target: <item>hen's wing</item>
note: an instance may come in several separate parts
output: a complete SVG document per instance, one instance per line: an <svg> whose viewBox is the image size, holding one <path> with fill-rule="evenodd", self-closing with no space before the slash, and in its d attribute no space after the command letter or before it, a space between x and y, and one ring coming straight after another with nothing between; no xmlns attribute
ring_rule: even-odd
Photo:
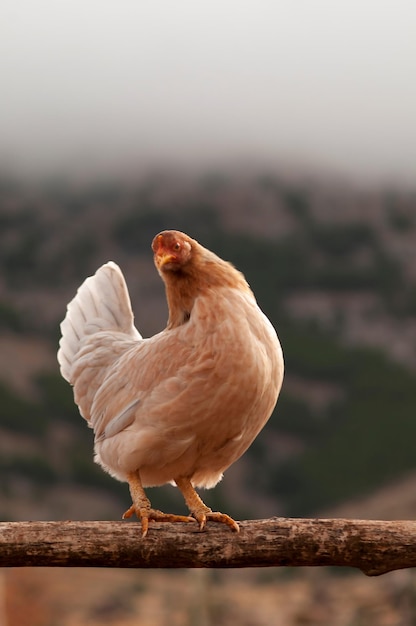
<svg viewBox="0 0 416 626"><path fill-rule="evenodd" d="M96 435L97 459L115 475L120 477L131 469L144 466L142 477L145 484L163 484L181 473L194 476L198 484L209 486L218 482L222 472L243 453L267 420L274 405L280 384L278 352L274 358L276 336L271 326L263 323L263 316L250 296L228 289L223 296L217 293L214 302L201 299L196 302L190 320L182 326L129 346L109 370L94 398L91 408L91 423ZM97 351L92 344L100 338L91 338L91 354Z"/></svg>

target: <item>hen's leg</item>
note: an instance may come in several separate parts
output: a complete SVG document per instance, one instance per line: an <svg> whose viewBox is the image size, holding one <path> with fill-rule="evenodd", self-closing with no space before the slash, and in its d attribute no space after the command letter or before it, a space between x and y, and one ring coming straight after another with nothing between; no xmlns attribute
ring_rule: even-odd
<svg viewBox="0 0 416 626"><path fill-rule="evenodd" d="M223 523L230 527L234 531L239 532L240 529L238 525L232 518L225 514L218 512L214 512L207 506L206 506L193 487L189 479L183 477L175 479L176 484L182 493L186 503L192 515L198 522L201 530L203 530L207 521L213 521Z"/></svg>
<svg viewBox="0 0 416 626"><path fill-rule="evenodd" d="M151 504L144 491L141 481L139 471L129 474L128 481L133 504L123 515L123 519L128 518L135 514L141 520L142 534L143 539L147 534L148 530L149 520L164 522L185 522L194 521L191 517L168 514L162 512L151 508Z"/></svg>

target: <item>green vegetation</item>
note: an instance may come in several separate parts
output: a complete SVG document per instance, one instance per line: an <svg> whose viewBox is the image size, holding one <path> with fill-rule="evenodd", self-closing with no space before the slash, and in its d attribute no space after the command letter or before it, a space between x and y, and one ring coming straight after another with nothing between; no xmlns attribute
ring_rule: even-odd
<svg viewBox="0 0 416 626"><path fill-rule="evenodd" d="M374 231L369 225L364 222L354 222L346 224L331 224L313 223L310 232L311 238L315 246L323 253L333 257L345 257L357 253L362 247L374 247L376 239Z"/></svg>
<svg viewBox="0 0 416 626"><path fill-rule="evenodd" d="M397 193L393 191L387 192L384 199L385 211L387 222L390 228L398 234L405 234L413 230L416 224L416 216L413 205L409 203L403 203ZM413 203L415 199L413 195Z"/></svg>
<svg viewBox="0 0 416 626"><path fill-rule="evenodd" d="M305 514L366 492L415 468L414 442L416 435L416 376L404 368L391 362L382 353L368 349L356 349L342 348L329 339L324 340L303 334L304 344L304 361L299 346L291 369L308 378L331 379L343 386L344 399L331 406L320 429L319 438L312 441L299 429L297 434L307 445L302 453L282 465L277 464L268 470L270 492L284 492L290 515ZM272 422L274 429L280 431L279 414L285 410L278 404L276 415ZM301 371L296 368L296 361L302 364ZM290 342L287 347L287 353L292 355Z"/></svg>
<svg viewBox="0 0 416 626"><path fill-rule="evenodd" d="M301 189L285 189L282 194L283 200L287 210L303 224L308 225L310 221L308 192Z"/></svg>
<svg viewBox="0 0 416 626"><path fill-rule="evenodd" d="M337 222L322 221L313 213L310 193L306 187L289 185L270 175L257 178L256 192L266 194L272 213L276 198L276 220L286 218L293 226L277 237L261 237L241 228L224 227L224 201L219 205L216 198L228 192L232 179L216 173L200 180L198 190L162 200L163 181L153 179L133 190L124 190L112 182L74 192L64 180L50 181L33 197L20 191L15 182L0 179L0 269L4 286L0 303L0 332L25 334L29 329L48 339L57 330L36 306L30 307L30 298L18 299L21 293L74 293L81 280L112 255L121 262L151 258L150 243L156 232L168 228L184 230L243 271L256 294L259 303L279 331L288 374L311 384L321 382L335 385L341 392L318 413L305 399L290 394L285 388L269 424L246 455L252 490L260 490L273 501L283 502L289 514L305 514L363 493L416 468L416 374L391 361L387 355L367 347L351 348L343 342L344 319L342 306L336 312L338 323L296 320L288 315L290 296L315 292L354 297L365 292L373 295L381 312L390 319L404 320L416 314L416 286L386 244L385 234L366 218ZM0 429L32 438L40 453L11 455L0 460L4 484L14 476L23 477L42 487L60 482L97 487L127 499L127 491L92 462L92 434L74 406L71 388L56 371L36 376L37 395L32 398L22 397L0 381ZM396 239L414 231L416 211L410 197L404 202L392 193L384 199L383 228L390 228ZM48 460L47 446L52 427L58 423L70 431L69 440L63 447L60 462ZM156 506L177 504L173 490L153 492ZM221 504L221 487L210 496L217 507L231 510L232 506ZM275 441L287 441L288 450L273 450Z"/></svg>
<svg viewBox="0 0 416 626"><path fill-rule="evenodd" d="M36 377L36 383L40 393L42 411L47 415L53 416L56 419L64 420L69 422L75 426L79 423L82 427L86 423L80 418L78 410L74 402L72 387L62 378L58 372L55 373L45 372Z"/></svg>
<svg viewBox="0 0 416 626"><path fill-rule="evenodd" d="M0 301L0 330L10 330L16 332L22 332L24 328L24 323L21 315L17 308L10 303L6 301Z"/></svg>
<svg viewBox="0 0 416 626"><path fill-rule="evenodd" d="M22 398L5 385L4 383L0 382L0 427L8 429L15 432L26 433L37 436L44 434L47 426L47 418L42 412L41 407L35 403Z"/></svg>
<svg viewBox="0 0 416 626"><path fill-rule="evenodd" d="M0 459L0 471L4 481L11 475L16 476L20 476L26 478L40 486L49 486L59 481L59 476L57 472L48 461L47 456L24 456L15 456Z"/></svg>

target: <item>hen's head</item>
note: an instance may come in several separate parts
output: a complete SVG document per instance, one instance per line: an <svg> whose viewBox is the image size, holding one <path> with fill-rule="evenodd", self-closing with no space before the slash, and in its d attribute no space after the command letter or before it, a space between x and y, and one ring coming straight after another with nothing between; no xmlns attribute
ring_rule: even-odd
<svg viewBox="0 0 416 626"><path fill-rule="evenodd" d="M154 258L155 264L159 272L177 272L182 269L190 261L192 257L193 244L197 244L192 239L182 232L171 230L165 230L154 237L152 244L152 249L154 253Z"/></svg>
<svg viewBox="0 0 416 626"><path fill-rule="evenodd" d="M202 295L212 297L215 289L229 288L240 289L251 294L250 289L242 274L229 263L223 260L187 235L179 231L171 230L165 230L154 237L152 244L155 265L165 284L169 310L168 330L184 323L190 319L195 300Z"/></svg>

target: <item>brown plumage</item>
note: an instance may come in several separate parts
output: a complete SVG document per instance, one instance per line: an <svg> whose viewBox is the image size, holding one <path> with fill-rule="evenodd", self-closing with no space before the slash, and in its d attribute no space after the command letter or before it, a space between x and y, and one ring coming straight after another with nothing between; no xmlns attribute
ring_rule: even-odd
<svg viewBox="0 0 416 626"><path fill-rule="evenodd" d="M176 231L164 231L154 238L152 245L156 267L165 284L169 311L167 328L151 338L143 339L134 326L130 300L123 276L117 265L110 261L84 282L71 302L61 327L62 335L58 357L63 377L74 386L74 395L80 411L95 432L95 460L112 476L129 483L133 504L124 516L128 517L135 513L141 520L143 537L147 532L149 520L186 521L196 518L202 530L207 520L223 522L238 531L238 525L226 514L212 512L202 501L193 487L212 487L221 479L223 472L243 454L271 415L281 387L283 375L283 358L279 342L273 327L261 311L243 275L232 266L183 233ZM168 515L152 509L142 487L161 485L168 482L175 483L182 493L193 517Z"/></svg>

